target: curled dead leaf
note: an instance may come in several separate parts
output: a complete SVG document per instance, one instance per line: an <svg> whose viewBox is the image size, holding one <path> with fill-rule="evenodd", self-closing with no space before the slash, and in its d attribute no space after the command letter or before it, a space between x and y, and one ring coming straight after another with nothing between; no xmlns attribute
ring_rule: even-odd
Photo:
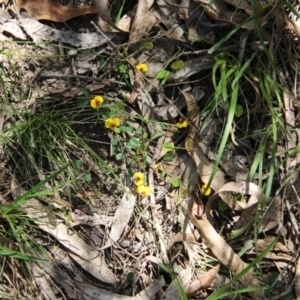
<svg viewBox="0 0 300 300"><path fill-rule="evenodd" d="M201 235L217 259L231 271L235 275L237 275L243 271L248 266L234 251L226 242L216 231L210 223L204 214L202 218L198 220L195 217L188 208L183 207L193 225L198 229ZM256 278L251 270L250 270L240 277L239 281L246 287L256 287L259 289L250 293L253 299L264 299L264 295L263 291L259 290L260 284Z"/></svg>
<svg viewBox="0 0 300 300"><path fill-rule="evenodd" d="M210 269L210 270L203 274L196 280L191 283L188 289L187 294L189 298L193 297L198 294L197 291L197 290L202 289L209 287L210 287L214 280L220 269L220 265L219 264L214 268Z"/></svg>
<svg viewBox="0 0 300 300"><path fill-rule="evenodd" d="M96 7L86 7L88 6L77 8L72 8L64 6L49 0L16 0L18 11L22 9L26 10L28 14L37 20L47 20L55 22L65 22L75 17L88 14L97 14L97 10Z"/></svg>

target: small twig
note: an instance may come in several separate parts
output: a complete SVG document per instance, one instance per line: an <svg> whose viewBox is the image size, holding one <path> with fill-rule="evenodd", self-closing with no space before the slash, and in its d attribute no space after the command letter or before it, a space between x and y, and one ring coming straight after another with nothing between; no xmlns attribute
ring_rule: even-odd
<svg viewBox="0 0 300 300"><path fill-rule="evenodd" d="M155 152L152 159L151 167L149 168L148 175L148 183L151 190L152 191L150 195L150 203L151 211L153 219L153 223L158 234L158 235L162 256L165 262L168 262L168 259L166 247L164 243L161 228L160 228L157 216L157 212L155 208L156 204L154 193L154 167L156 163L160 153L161 152L163 143L165 139L165 136L163 136L159 138L157 145L155 149Z"/></svg>
<svg viewBox="0 0 300 300"><path fill-rule="evenodd" d="M73 75L55 74L40 74L41 77L52 78L52 77L57 78L72 78L85 79L93 81L98 81L103 82L103 78L92 77L88 76L80 75ZM117 81L111 81L111 83L116 83L122 85L126 85L126 83Z"/></svg>
<svg viewBox="0 0 300 300"><path fill-rule="evenodd" d="M33 83L41 73L44 69L45 71L46 66L47 68L49 64L47 64L43 65L39 70L37 70L33 77L30 81L30 85L33 84Z"/></svg>
<svg viewBox="0 0 300 300"><path fill-rule="evenodd" d="M288 211L290 219L291 222L294 228L296 235L297 241L298 239L298 245L300 241L300 237L298 224L296 219L292 211L290 201L289 203L289 199L286 199L285 201L286 207Z"/></svg>
<svg viewBox="0 0 300 300"><path fill-rule="evenodd" d="M92 21L91 20L91 24L94 26L98 33L99 33L104 36L104 37L111 46L115 49L117 48L117 44L116 46L107 36L99 27L99 26Z"/></svg>

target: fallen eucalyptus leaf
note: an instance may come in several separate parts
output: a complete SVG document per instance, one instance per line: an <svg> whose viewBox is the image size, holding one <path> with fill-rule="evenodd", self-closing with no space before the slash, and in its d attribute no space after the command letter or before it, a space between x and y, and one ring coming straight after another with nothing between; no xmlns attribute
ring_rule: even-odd
<svg viewBox="0 0 300 300"><path fill-rule="evenodd" d="M96 14L97 12L96 7L86 7L88 6L77 8L72 8L65 6L59 4L49 0L17 0L16 2L18 10L19 11L22 9L26 10L28 14L37 20L47 20L57 22L65 22L70 19L83 15L90 14Z"/></svg>
<svg viewBox="0 0 300 300"><path fill-rule="evenodd" d="M26 36L21 29L16 23L12 22L5 22L7 23L3 24L3 31L7 32L19 39L24 40L26 40L27 37Z"/></svg>
<svg viewBox="0 0 300 300"><path fill-rule="evenodd" d="M93 48L98 47L107 43L107 37L110 39L122 37L124 35L121 33L107 33L105 37L97 33L76 33L68 31L62 31L56 30L48 26L42 24L33 18L28 17L21 20L20 25L32 39L34 42L51 41L58 41L63 43L67 43L73 46L78 47L82 49L89 49Z"/></svg>

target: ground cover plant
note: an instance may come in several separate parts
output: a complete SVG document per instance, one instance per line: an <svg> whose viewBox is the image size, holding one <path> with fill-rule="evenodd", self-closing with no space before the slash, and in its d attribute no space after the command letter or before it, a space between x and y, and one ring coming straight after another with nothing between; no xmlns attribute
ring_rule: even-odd
<svg viewBox="0 0 300 300"><path fill-rule="evenodd" d="M0 257L1 267L0 298L8 299L300 299L299 220L299 56L300 24L297 3L285 0L255 1L216 0L148 1L144 0L120 1L18 1L2 0L0 4L0 160Z"/></svg>

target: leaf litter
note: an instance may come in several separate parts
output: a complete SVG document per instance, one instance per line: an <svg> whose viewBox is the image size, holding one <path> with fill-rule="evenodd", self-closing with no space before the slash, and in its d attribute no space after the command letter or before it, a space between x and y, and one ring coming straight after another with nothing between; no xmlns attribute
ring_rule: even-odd
<svg viewBox="0 0 300 300"><path fill-rule="evenodd" d="M152 152L152 160L147 166L147 179L152 192L149 198L138 198L129 187L117 188L116 183L109 178L108 170L100 168L94 157L72 141L67 141L68 159L80 158L88 173L103 185L99 187L93 182L90 187L93 191L77 195L71 204L63 187L52 199L52 204L44 197L32 197L20 207L49 238L45 259L54 258L54 262L31 263L36 285L41 289L44 299L55 299L57 295L70 299L75 298L74 287L78 289L82 299L150 299L155 299L162 295L168 299L175 299L185 293L192 299L196 297L208 298L211 293L221 290L222 283L229 279L224 269L238 278L231 282L232 289L249 288L248 296L253 299L263 299L270 295L277 298L281 296L280 284L288 287L285 293L299 297L299 259L296 255L299 247L298 211L299 199L297 192L299 154L297 150L298 134L294 129L298 123L296 97L285 76L281 76L283 91L284 121L290 134L280 137L280 142L286 146L281 155L275 141L269 139L271 160L278 159L279 165L271 191L263 191L263 186L271 175L270 156L265 157L257 175L251 171L246 161L254 161L253 149L259 153L259 144L251 135L263 143L265 137L260 132L266 127L255 119L262 108L255 108L259 103L250 99L263 97L250 79L245 75L247 88L242 91L251 120L240 114L241 122L235 119L223 155L217 158L226 116L226 102L211 114L207 108L215 97L211 77L219 53L232 49L233 53L239 52L240 61L254 49L261 51L247 31L255 30L254 19L249 17L258 10L263 10L257 21L263 35L272 27L272 20L260 4L256 7L242 1L181 1L179 5L173 1L137 1L136 6L128 9L118 25L113 24L107 1L97 0L95 8L85 1L80 1L80 7L72 8L50 1L17 1L17 11L10 1L1 1L5 10L1 9L1 48L18 54L21 58L14 65L27 79L33 94L22 85L12 91L18 100L10 100L19 112L7 111L2 97L1 109L6 113L1 115L2 136L9 137L10 122L21 124L23 110L39 113L48 108L71 106L75 103L87 116L84 93L104 93L111 103L126 98L130 100L126 108L131 115L138 115L146 121L144 129L147 133L146 145ZM95 151L112 166L117 167L122 184L126 183L127 160L120 164L110 157L108 148L103 145L113 143L112 135L103 134L98 136L95 129L97 118L89 115L80 133ZM75 33L68 25L54 24L50 22L65 22L70 19L96 13L116 32L107 32L96 25ZM14 175L10 178L8 170L14 165L0 146L4 181L10 182L11 198L17 200L27 191L18 188ZM261 271L265 277L272 277L274 287L264 292L263 278L250 262L261 256L264 264ZM120 60L128 65L129 86L115 70ZM17 80L11 71L11 62L1 53L1 63L11 81ZM239 37L246 47L239 47L236 40L227 35L234 27L244 32ZM179 117L186 119L190 125L187 130L174 129ZM179 57L185 62L181 69L172 71L168 65ZM40 180L53 171L46 163L39 170ZM133 67L138 63L144 63L150 67L143 75ZM74 116L68 111L68 115L77 125L82 121L78 111L74 110ZM209 185L214 194L207 197L200 189L203 184ZM134 118L130 123L137 132L142 125ZM36 44L18 46L16 40L32 41ZM120 53L123 46L128 46L130 59ZM214 48L226 36L228 45ZM58 53L63 54L58 61L48 57ZM273 42L273 36L264 36L267 43ZM22 8L31 16L18 15ZM77 269L81 272L79 280L74 280ZM292 17L292 23L297 36L297 25ZM3 191L3 203L10 194ZM26 181L17 171L18 181ZM163 275L169 275L168 288ZM280 12L279 7L273 6L273 12ZM105 58L99 67L98 57ZM31 155L25 153L30 162L34 159ZM102 145L92 142L99 138ZM171 185L177 177L179 184ZM290 281L294 276L295 288ZM63 258L59 260L57 248ZM247 90L253 88L251 97ZM55 214L48 208L55 207ZM174 149L165 145L174 144ZM134 280L128 277L133 272ZM269 119L262 116L264 123ZM46 44L50 41L58 44Z"/></svg>

